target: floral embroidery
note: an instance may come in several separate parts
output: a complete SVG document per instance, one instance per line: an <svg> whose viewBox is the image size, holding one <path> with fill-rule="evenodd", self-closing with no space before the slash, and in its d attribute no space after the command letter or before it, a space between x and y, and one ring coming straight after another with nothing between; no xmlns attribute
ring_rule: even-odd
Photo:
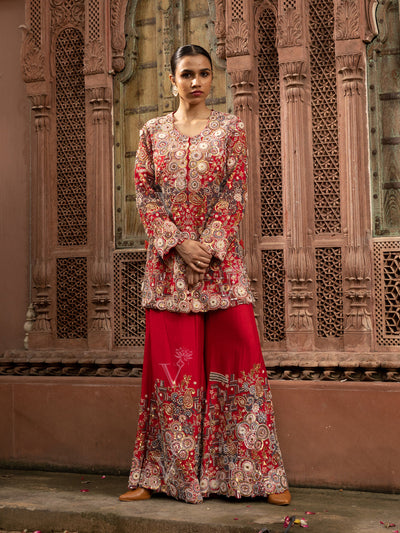
<svg viewBox="0 0 400 533"><path fill-rule="evenodd" d="M206 403L203 388L198 388L189 376L185 375L179 385L168 386L162 381L156 380L151 398L145 397L141 402L138 430L129 484L130 488L140 486L162 492L179 499L196 504L212 493L235 497L264 496L285 491L288 486L274 424L274 416L266 374L257 363L249 373L242 372L240 377L211 373L209 377L209 394Z"/></svg>
<svg viewBox="0 0 400 533"><path fill-rule="evenodd" d="M232 376L228 379L222 379L216 374L210 376L208 406L208 417L206 414L203 445L204 449L201 476L201 490L204 497L214 493L237 497L264 496L273 493L280 493L287 489L287 482L280 450L276 435L271 395L265 370L261 370L260 364L256 364L248 374L243 372L239 378Z"/></svg>
<svg viewBox="0 0 400 533"><path fill-rule="evenodd" d="M172 387L166 387L163 381L156 380L152 396L141 400L137 436L129 483L130 489L138 486L164 492L172 497L192 503L200 503L202 499L198 479L200 456L200 439L202 411L204 400L204 392L202 388L198 389L189 386L191 378L185 375L180 384Z"/></svg>
<svg viewBox="0 0 400 533"><path fill-rule="evenodd" d="M145 307L176 312L200 312L252 302L249 282L243 262L242 248L238 239L238 226L242 217L246 198L247 154L244 124L236 117L222 112L212 111L208 124L201 134L190 138L180 133L174 126L172 114L148 121L141 130L139 147L136 156L135 179L138 209L148 237L147 262L142 293L142 302ZM212 262L203 282L189 291L185 274L185 265L174 247L188 238L198 240L208 247L213 256Z"/></svg>

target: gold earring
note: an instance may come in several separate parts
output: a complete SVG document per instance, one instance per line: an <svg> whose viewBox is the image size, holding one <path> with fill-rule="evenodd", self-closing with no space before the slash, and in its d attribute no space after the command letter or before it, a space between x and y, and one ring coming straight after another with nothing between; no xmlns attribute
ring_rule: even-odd
<svg viewBox="0 0 400 533"><path fill-rule="evenodd" d="M173 96L177 97L179 93L178 94L178 90L175 84L174 86L173 84L172 88L172 92Z"/></svg>

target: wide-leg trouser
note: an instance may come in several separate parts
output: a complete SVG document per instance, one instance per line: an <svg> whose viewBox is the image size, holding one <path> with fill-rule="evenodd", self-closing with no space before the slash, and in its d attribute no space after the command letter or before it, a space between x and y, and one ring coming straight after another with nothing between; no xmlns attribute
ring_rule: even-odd
<svg viewBox="0 0 400 533"><path fill-rule="evenodd" d="M178 499L197 504L212 493L235 497L264 496L273 493L280 493L287 489L287 482L276 432L271 395L261 351L252 306L247 304L227 309L195 314L182 314L153 310L146 310L146 335L141 400L137 434L129 480L129 488L142 487L163 492Z"/></svg>

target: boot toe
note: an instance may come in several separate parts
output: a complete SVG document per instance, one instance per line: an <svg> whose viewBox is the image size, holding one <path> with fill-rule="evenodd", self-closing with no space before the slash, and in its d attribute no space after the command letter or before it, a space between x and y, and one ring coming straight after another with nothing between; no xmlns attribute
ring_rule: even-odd
<svg viewBox="0 0 400 533"><path fill-rule="evenodd" d="M149 489L145 489L145 488L140 487L138 488L133 490L129 490L125 493L120 496L119 495L119 500L122 501L126 502L131 501L139 501L149 499L151 498L151 492Z"/></svg>
<svg viewBox="0 0 400 533"><path fill-rule="evenodd" d="M270 494L267 499L268 503L275 505L289 505L291 501L291 495L289 491L290 490L286 490L282 493L274 494Z"/></svg>

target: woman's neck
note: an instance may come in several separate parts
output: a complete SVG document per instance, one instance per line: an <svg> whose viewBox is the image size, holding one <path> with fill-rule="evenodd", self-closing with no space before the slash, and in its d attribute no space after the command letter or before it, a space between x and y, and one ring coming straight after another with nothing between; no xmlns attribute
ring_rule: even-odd
<svg viewBox="0 0 400 533"><path fill-rule="evenodd" d="M200 120L208 119L211 111L204 103L194 106L186 105L181 101L179 106L177 110L174 114L175 121L179 122L186 123L194 122Z"/></svg>

